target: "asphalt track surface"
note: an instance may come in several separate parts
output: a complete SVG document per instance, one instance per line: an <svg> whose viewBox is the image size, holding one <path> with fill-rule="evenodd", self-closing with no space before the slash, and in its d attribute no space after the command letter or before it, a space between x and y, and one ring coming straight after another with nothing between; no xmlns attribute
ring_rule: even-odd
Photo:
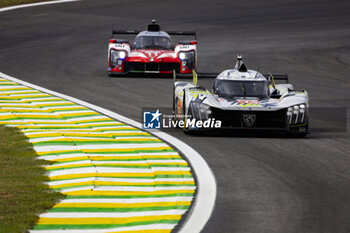
<svg viewBox="0 0 350 233"><path fill-rule="evenodd" d="M227 232L318 232L350 232L350 162L349 127L343 126L334 131L332 117L338 117L342 109L350 107L349 55L350 51L350 1L305 1L300 0L274 1L199 1L84 0L86 1L22 9L1 13L0 18L0 71L21 79L67 95L75 97L140 121L142 107L171 107L172 80L161 78L108 78L106 74L107 43L112 25L121 29L141 29L155 17L165 30L192 30L196 26L199 50L199 70L203 72L217 72L233 66L235 54L242 54L247 65L252 69L262 66L261 70L276 73L288 73L291 81L299 89L308 89L311 99L310 104L321 109L326 108L321 115L330 115L330 122L313 121L312 132L306 139L286 138L282 135L262 135L186 136L180 130L170 133L187 143L200 153L212 168L217 180L218 194L215 208L211 218L202 233ZM201 79L200 83L210 89L213 79ZM346 119L349 125L349 110Z"/></svg>

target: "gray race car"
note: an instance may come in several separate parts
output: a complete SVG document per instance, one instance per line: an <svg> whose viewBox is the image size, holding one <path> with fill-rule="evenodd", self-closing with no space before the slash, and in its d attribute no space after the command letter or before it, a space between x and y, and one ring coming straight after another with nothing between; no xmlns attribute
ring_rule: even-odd
<svg viewBox="0 0 350 233"><path fill-rule="evenodd" d="M305 136L308 132L308 117L309 99L307 91L303 90L295 90L292 84L289 84L287 75L265 75L253 70L248 70L243 62L242 57L238 55L235 68L223 71L216 78L214 83L212 92L197 85L197 78L194 72L194 82L174 81L173 104L173 109L176 121L184 121L183 128L186 133L194 131L219 129L240 130L273 130L284 131L294 135ZM275 84L279 80L286 82L282 84Z"/></svg>

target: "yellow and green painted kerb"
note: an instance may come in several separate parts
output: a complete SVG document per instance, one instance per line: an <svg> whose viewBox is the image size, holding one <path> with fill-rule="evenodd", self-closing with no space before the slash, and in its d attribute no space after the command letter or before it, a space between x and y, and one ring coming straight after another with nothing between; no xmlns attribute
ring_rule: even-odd
<svg viewBox="0 0 350 233"><path fill-rule="evenodd" d="M4 78L0 78L0 124L18 128L28 137L40 159L48 160L53 163L46 167L50 179L49 186L65 194L66 198L41 215L32 233L57 233L61 232L84 233L116 232L121 233L170 233L189 209L194 197L196 185L188 163L170 146L159 139L148 133L105 116L85 107L74 103L19 84Z"/></svg>

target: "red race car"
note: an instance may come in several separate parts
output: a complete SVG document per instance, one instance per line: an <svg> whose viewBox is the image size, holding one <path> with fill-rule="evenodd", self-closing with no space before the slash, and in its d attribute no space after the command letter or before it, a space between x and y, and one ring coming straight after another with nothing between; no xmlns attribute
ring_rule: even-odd
<svg viewBox="0 0 350 233"><path fill-rule="evenodd" d="M192 77L192 72L196 67L196 51L197 47L196 32L192 31L161 31L160 27L155 20L152 20L152 24L149 24L146 31L130 31L112 30L112 37L109 41L108 54L108 76L120 76L129 73L149 73L172 74L174 70L178 77L185 76ZM114 34L137 34L133 44L130 44L128 40L113 38ZM194 36L195 40L181 40L178 44L174 45L170 35L189 36Z"/></svg>

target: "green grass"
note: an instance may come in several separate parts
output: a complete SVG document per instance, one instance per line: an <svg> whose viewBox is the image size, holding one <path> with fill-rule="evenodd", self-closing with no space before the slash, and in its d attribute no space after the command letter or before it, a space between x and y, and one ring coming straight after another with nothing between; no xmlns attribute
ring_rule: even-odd
<svg viewBox="0 0 350 233"><path fill-rule="evenodd" d="M49 1L47 0L1 0L0 3L0 8L2 7L6 7L16 5L32 3L39 2Z"/></svg>
<svg viewBox="0 0 350 233"><path fill-rule="evenodd" d="M44 182L48 181L48 177L45 175L46 171L41 166L48 163L38 159L36 154L28 140L18 129L0 126L0 233L20 233L27 232L27 230L33 228L38 218L38 214L42 213L46 210L52 207L54 203L58 202L63 196L62 194L52 191Z"/></svg>

